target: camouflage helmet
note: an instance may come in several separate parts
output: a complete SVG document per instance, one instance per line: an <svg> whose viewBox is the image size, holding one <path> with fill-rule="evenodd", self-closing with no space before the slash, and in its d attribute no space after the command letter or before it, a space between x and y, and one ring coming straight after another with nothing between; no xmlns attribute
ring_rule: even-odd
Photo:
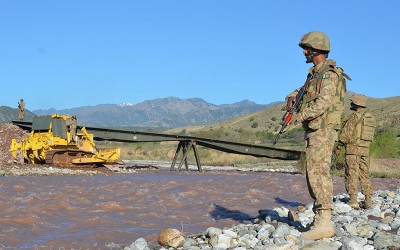
<svg viewBox="0 0 400 250"><path fill-rule="evenodd" d="M360 94L355 94L350 98L352 99L350 99L352 103L358 106L362 107L366 107L367 100L365 96Z"/></svg>
<svg viewBox="0 0 400 250"><path fill-rule="evenodd" d="M325 51L329 52L330 50L330 43L329 39L325 33L321 32L316 31L312 32L308 32L307 34L303 35L300 41L299 46L303 48L303 49L306 47L310 47L317 50Z"/></svg>

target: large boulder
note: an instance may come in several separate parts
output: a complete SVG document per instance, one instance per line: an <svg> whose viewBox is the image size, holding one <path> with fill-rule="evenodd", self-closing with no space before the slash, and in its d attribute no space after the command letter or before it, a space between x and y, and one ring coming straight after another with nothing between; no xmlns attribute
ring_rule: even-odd
<svg viewBox="0 0 400 250"><path fill-rule="evenodd" d="M180 231L176 229L168 228L161 231L158 238L158 244L162 246L169 247L177 248L184 245L185 239Z"/></svg>

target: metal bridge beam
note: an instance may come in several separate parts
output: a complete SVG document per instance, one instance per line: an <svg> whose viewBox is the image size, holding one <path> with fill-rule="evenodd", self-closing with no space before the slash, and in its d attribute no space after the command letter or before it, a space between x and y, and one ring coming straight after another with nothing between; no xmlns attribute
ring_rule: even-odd
<svg viewBox="0 0 400 250"><path fill-rule="evenodd" d="M182 150L183 156L179 166L179 171L183 163L187 164L187 158L188 151L192 148L194 152L199 171L201 171L200 161L196 146L197 145L225 152L252 156L286 160L299 160L302 153L301 151L256 145L217 140L197 137L186 136L166 134L114 129L90 127L85 127L87 132L94 135L94 139L99 140L103 140L123 142L151 142L174 141L179 141L179 143L170 169L173 170L176 163L179 152ZM32 122L14 121L12 122L24 129L29 130L32 128ZM78 126L78 130L82 128L82 126Z"/></svg>

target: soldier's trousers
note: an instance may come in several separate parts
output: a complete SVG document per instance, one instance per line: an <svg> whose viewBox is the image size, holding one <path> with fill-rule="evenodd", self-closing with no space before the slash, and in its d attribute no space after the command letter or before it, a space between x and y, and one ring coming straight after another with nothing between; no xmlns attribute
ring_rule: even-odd
<svg viewBox="0 0 400 250"><path fill-rule="evenodd" d="M24 112L20 111L19 112L19 120L22 121L24 120Z"/></svg>
<svg viewBox="0 0 400 250"><path fill-rule="evenodd" d="M346 155L346 160L347 166L346 170L345 183L346 190L349 195L356 195L358 192L358 181L360 181L361 187L361 191L364 195L368 196L372 196L372 187L371 182L369 176L370 160L369 156L351 155Z"/></svg>
<svg viewBox="0 0 400 250"><path fill-rule="evenodd" d="M306 134L307 146L306 153L307 169L307 175L306 175L309 193L314 200L314 209L328 210L333 208L333 186L330 171L332 152L335 141L337 138L337 131L333 129L324 128L326 129L320 129L314 132Z"/></svg>

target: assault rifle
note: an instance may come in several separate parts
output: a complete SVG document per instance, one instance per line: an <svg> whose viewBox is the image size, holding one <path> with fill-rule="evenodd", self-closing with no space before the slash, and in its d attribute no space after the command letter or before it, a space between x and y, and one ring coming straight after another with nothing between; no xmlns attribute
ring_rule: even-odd
<svg viewBox="0 0 400 250"><path fill-rule="evenodd" d="M282 126L273 143L273 145L275 145L279 139L285 128L291 123L293 119L294 113L298 111L300 104L301 101L304 95L307 90L309 82L312 78L314 76L310 75L309 76L304 85L301 87L296 96L294 104L292 106L289 111L286 111L282 118Z"/></svg>

